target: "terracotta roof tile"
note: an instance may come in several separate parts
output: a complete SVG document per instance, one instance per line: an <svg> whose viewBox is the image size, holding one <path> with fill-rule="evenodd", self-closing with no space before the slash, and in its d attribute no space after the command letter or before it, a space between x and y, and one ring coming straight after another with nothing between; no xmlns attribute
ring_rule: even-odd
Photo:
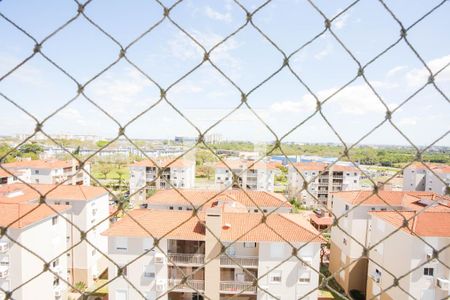
<svg viewBox="0 0 450 300"><path fill-rule="evenodd" d="M57 185L49 184L31 184L30 186L37 190L37 192L25 184L18 183L7 185L0 186L0 202L7 203L26 203L38 200L40 196L39 193L44 194L48 193L46 196L47 199L56 200L85 201L94 199L108 193L105 189L100 187L77 185L60 185L54 191L48 192Z"/></svg>
<svg viewBox="0 0 450 300"><path fill-rule="evenodd" d="M210 207L219 200L226 200L239 202L249 208L256 208L255 202L260 207L291 207L290 203L282 195L271 192L247 190L245 194L241 189L232 189L226 190L215 196L220 191L211 190L189 189L179 189L180 193L182 193L184 197L182 197L175 189L169 189L165 190L159 190L154 195L147 199L147 203L154 204L167 205L171 204L176 205L185 205L189 204L188 200L197 207L198 207L206 202L208 202L205 208Z"/></svg>
<svg viewBox="0 0 450 300"><path fill-rule="evenodd" d="M369 213L374 217L380 218L391 224L395 227L402 227L404 219L409 220L408 224L408 228L403 228L400 230L411 234L413 233L420 236L427 237L450 237L450 211L443 212L435 211L425 211L416 215L416 212L412 211L402 211L398 212L390 211L378 211Z"/></svg>
<svg viewBox="0 0 450 300"><path fill-rule="evenodd" d="M323 171L328 168L331 170L341 172L360 172L356 167L336 164L330 166L329 164L321 162L300 162L292 164L300 171Z"/></svg>
<svg viewBox="0 0 450 300"><path fill-rule="evenodd" d="M13 228L22 228L35 223L43 220L57 215L50 207L46 205L30 204L12 204L0 203L0 226L4 227L9 226ZM50 206L59 213L69 210L70 206L62 205L54 205L56 206Z"/></svg>
<svg viewBox="0 0 450 300"><path fill-rule="evenodd" d="M23 161L19 161L3 164L1 165L5 168L29 168L50 169L65 168L72 167L72 165L76 163L75 162L70 160L66 161L60 160L27 160Z"/></svg>
<svg viewBox="0 0 450 300"><path fill-rule="evenodd" d="M249 170L258 169L267 169L272 170L277 169L277 165L271 162L258 161L258 162L253 161L249 160L237 160L229 159L224 161L226 165L222 162L221 161L216 163L215 166L217 168L222 168L236 170L246 170L251 169Z"/></svg>
<svg viewBox="0 0 450 300"><path fill-rule="evenodd" d="M145 237L150 236L146 231L150 232L155 237L160 238L164 236L171 239L192 240L205 240L205 213L199 213L198 217L193 217L192 213L183 211L172 211L140 209L129 212L130 216L126 216L114 224L102 234L110 236ZM316 237L318 233L307 221L297 222L289 218L284 214L272 214L268 216L265 223L261 223L261 219L262 215L258 214L238 213L222 213L222 225L231 225L226 227L222 226L220 237L221 241L253 241L257 242L268 241L313 242L325 242L321 237Z"/></svg>
<svg viewBox="0 0 450 300"><path fill-rule="evenodd" d="M156 158L152 160L161 168L165 167L184 168L191 167L191 166L196 163L192 160L190 160L182 158L177 159L173 158ZM129 165L131 167L155 167L156 165L150 160L143 160Z"/></svg>

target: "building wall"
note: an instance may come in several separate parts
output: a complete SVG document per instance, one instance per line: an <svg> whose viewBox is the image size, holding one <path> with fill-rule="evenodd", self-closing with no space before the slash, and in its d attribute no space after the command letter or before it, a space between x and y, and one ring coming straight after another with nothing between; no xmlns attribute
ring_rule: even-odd
<svg viewBox="0 0 450 300"><path fill-rule="evenodd" d="M425 183L426 171L422 169L416 169L413 167L409 167L403 170L403 190L408 191L424 191L425 189Z"/></svg>
<svg viewBox="0 0 450 300"><path fill-rule="evenodd" d="M450 173L435 172L438 176L434 175L431 171L427 170L426 171L426 177L425 190L435 192L439 194L445 195L446 193L446 188L450 183Z"/></svg>
<svg viewBox="0 0 450 300"><path fill-rule="evenodd" d="M58 268L54 269L61 277L65 279L67 272L67 265L66 256L64 252L66 248L65 240L66 224L63 218L57 216L57 223L52 226L52 219L50 218L21 229L9 229L9 233L14 241L20 243L23 247L13 242L9 242L10 248L8 252L9 260L9 271L8 286L13 289L27 281L43 271L43 262L33 254L23 248L24 247L39 255L45 261L50 262L60 255L58 259L59 261ZM55 289L53 285L55 277L51 272L45 272L14 292L13 298L19 300L35 299L37 290L41 299L55 299ZM65 295L68 287L62 280L59 280L59 287ZM2 287L4 283L0 278L0 284Z"/></svg>

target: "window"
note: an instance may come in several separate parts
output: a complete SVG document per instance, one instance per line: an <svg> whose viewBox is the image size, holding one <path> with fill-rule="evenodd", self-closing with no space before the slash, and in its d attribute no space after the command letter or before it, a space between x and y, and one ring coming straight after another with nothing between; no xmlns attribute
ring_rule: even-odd
<svg viewBox="0 0 450 300"><path fill-rule="evenodd" d="M53 286L55 287L59 285L59 277L54 277Z"/></svg>
<svg viewBox="0 0 450 300"><path fill-rule="evenodd" d="M346 204L345 207L345 211L348 211L349 209L349 205Z"/></svg>
<svg viewBox="0 0 450 300"><path fill-rule="evenodd" d="M424 275L427 276L433 276L434 272L434 268L424 268Z"/></svg>
<svg viewBox="0 0 450 300"><path fill-rule="evenodd" d="M270 273L269 274L269 283L281 283L282 279L282 272L280 271L274 271Z"/></svg>
<svg viewBox="0 0 450 300"><path fill-rule="evenodd" d="M271 244L270 245L270 256L273 258L281 258L283 255L283 246L285 246L281 243L273 243Z"/></svg>
<svg viewBox="0 0 450 300"><path fill-rule="evenodd" d="M60 205L62 203L60 201L56 201L55 200L54 205Z"/></svg>
<svg viewBox="0 0 450 300"><path fill-rule="evenodd" d="M54 268L58 266L59 264L59 259L60 258L56 259L52 262L52 267Z"/></svg>
<svg viewBox="0 0 450 300"><path fill-rule="evenodd" d="M66 203L65 201L65 205L70 205L70 202L67 201Z"/></svg>
<svg viewBox="0 0 450 300"><path fill-rule="evenodd" d="M116 237L115 240L115 248L118 250L127 250L128 246L128 242L127 238L121 237Z"/></svg>
<svg viewBox="0 0 450 300"><path fill-rule="evenodd" d="M299 270L299 276L298 283L307 284L305 283L310 283L311 277L311 271L309 269L303 268Z"/></svg>
<svg viewBox="0 0 450 300"><path fill-rule="evenodd" d="M256 242L244 242L244 248L256 248Z"/></svg>
<svg viewBox="0 0 450 300"><path fill-rule="evenodd" d="M148 265L143 267L143 277L146 278L151 279L155 279L155 269L153 265Z"/></svg>
<svg viewBox="0 0 450 300"><path fill-rule="evenodd" d="M178 206L178 210L180 210L184 209L180 206L179 208Z"/></svg>
<svg viewBox="0 0 450 300"><path fill-rule="evenodd" d="M34 174L39 174L39 170L34 170Z"/></svg>
<svg viewBox="0 0 450 300"><path fill-rule="evenodd" d="M169 210L173 210L173 206L171 206L170 205Z"/></svg>
<svg viewBox="0 0 450 300"><path fill-rule="evenodd" d="M347 245L347 239L345 238L343 238L343 244L346 245Z"/></svg>
<svg viewBox="0 0 450 300"><path fill-rule="evenodd" d="M354 183L357 183L357 180L354 180Z"/></svg>
<svg viewBox="0 0 450 300"><path fill-rule="evenodd" d="M54 216L56 217L52 217L52 225L56 225L58 222L58 216Z"/></svg>

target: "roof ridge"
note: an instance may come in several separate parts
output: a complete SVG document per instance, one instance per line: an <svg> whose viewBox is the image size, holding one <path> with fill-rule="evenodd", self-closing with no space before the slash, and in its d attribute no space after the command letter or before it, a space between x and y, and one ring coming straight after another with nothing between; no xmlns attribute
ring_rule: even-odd
<svg viewBox="0 0 450 300"><path fill-rule="evenodd" d="M283 218L297 226L302 228L317 237L314 238L322 238L321 234L319 231L320 235L318 237L317 234L311 231L310 228L307 228L300 224L299 224L296 222L287 217L283 214L279 213L275 214L278 215ZM303 221L307 222L306 219Z"/></svg>

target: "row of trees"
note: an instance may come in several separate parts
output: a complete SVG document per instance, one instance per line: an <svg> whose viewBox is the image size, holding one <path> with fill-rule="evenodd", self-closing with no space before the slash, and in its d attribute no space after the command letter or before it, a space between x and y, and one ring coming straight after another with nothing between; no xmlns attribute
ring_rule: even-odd
<svg viewBox="0 0 450 300"><path fill-rule="evenodd" d="M39 154L43 152L43 147L36 143L28 143L23 145L21 145L17 150L7 144L0 144L0 156L1 162L11 162L15 161L19 158L26 158L37 159L39 158Z"/></svg>

